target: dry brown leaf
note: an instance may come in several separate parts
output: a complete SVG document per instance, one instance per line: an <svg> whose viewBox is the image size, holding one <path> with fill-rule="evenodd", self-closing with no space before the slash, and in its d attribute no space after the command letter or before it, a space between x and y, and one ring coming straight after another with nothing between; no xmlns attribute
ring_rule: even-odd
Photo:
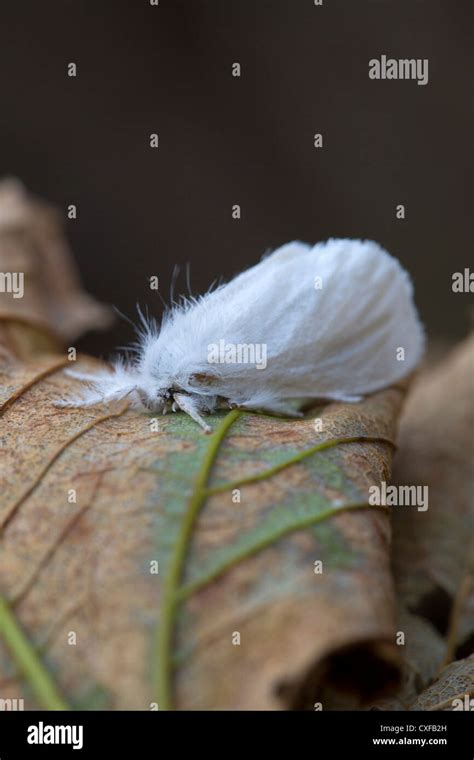
<svg viewBox="0 0 474 760"><path fill-rule="evenodd" d="M100 329L109 326L112 320L112 310L99 303L81 289L78 272L63 232L62 219L54 207L28 194L20 181L12 178L0 181L0 273L20 273L24 276L23 297L14 297L12 293L6 292L0 294L0 343L5 348L23 349L21 356L27 357L58 346L57 340L73 340L88 329Z"/></svg>
<svg viewBox="0 0 474 760"><path fill-rule="evenodd" d="M425 710L436 711L451 710L459 711L466 710L470 711L474 710L474 654L467 659L454 662L442 670L437 680L425 691L419 697L411 706L410 710Z"/></svg>
<svg viewBox="0 0 474 760"><path fill-rule="evenodd" d="M474 512L474 335L455 349L437 366L420 375L407 400L400 428L399 449L394 465L394 483L427 485L429 490L429 509L424 512L411 509L395 509L393 517L395 574L402 603L412 611L431 621L447 638L446 660L452 659L457 646L474 634L474 571L473 558Z"/></svg>
<svg viewBox="0 0 474 760"><path fill-rule="evenodd" d="M472 336L436 364L432 361L418 377L405 404L400 427L399 449L394 464L393 483L401 485L427 485L429 490L428 511L394 507L393 516L394 537L393 550L395 576L399 606L398 628L405 634L404 658L401 687L395 696L375 703L372 708L384 710L419 709L453 709L433 706L438 700L437 694L448 682L446 674L464 673L464 667L472 667L472 660L446 669L437 683L436 678L446 663L452 660L459 645L468 641L474 632L474 599L472 553L474 510L473 466L474 462L474 395L473 391L474 341Z"/></svg>
<svg viewBox="0 0 474 760"><path fill-rule="evenodd" d="M403 392L395 389L376 394L359 405L329 404L319 411L324 433L316 433L312 420L290 421L239 412L221 445L207 484L216 493L196 491L196 483L206 472L206 460L220 433L207 437L183 414L159 419L158 432L152 432L149 416L122 409L57 409L52 402L68 393L75 382L61 373L62 358L49 356L29 363L11 361L4 367L3 392L0 523L1 527L0 587L16 617L55 683L57 692L73 706L147 709L155 702L181 708L271 708L309 704L328 683L367 696L397 678L398 653L394 641L394 607L389 562L389 522L384 510L366 507L369 486L389 477L392 446L382 441L392 439ZM38 705L37 683L20 678L11 645L2 651L2 694L26 696L28 707ZM319 442L369 436L368 442L343 443L305 457ZM203 502L193 530L187 533L187 518L196 505L196 493ZM184 540L181 564L170 593L169 579L176 564L177 548ZM239 483L268 470L268 477L257 482ZM323 562L323 574L314 573L316 561ZM240 489L240 504L232 498L236 487ZM156 560L159 564L159 575L149 571ZM77 492L77 503L69 501L72 488ZM67 643L72 633L76 636L75 646Z"/></svg>

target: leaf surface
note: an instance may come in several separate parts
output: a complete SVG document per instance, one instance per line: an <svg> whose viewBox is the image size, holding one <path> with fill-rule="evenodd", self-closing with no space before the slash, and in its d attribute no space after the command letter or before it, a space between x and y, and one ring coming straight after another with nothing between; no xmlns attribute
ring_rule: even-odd
<svg viewBox="0 0 474 760"><path fill-rule="evenodd" d="M88 709L201 709L276 708L309 705L327 682L371 694L398 677L398 653L394 641L395 607L389 563L390 524L384 508L368 506L368 487L389 478L396 422L404 392L390 388L356 405L328 404L312 413L322 420L322 431L316 432L313 419L288 420L235 411L212 417L213 435L207 437L183 414L154 418L125 408L58 409L53 402L75 389L77 382L61 373L61 357L48 356L30 362L10 362L4 368L2 427L0 523L0 589L3 596L0 619L2 694L26 698L26 707L66 705ZM341 664L362 656L372 665L372 679L355 669L341 678ZM92 359L82 358L81 369L91 365Z"/></svg>

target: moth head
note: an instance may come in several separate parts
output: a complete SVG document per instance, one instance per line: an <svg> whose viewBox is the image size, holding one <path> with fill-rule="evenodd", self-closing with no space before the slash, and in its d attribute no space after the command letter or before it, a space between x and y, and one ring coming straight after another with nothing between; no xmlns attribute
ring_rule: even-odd
<svg viewBox="0 0 474 760"><path fill-rule="evenodd" d="M133 396L138 402L138 406L149 411L161 411L167 408L172 402L172 395L170 390L166 388L159 388L159 389L140 386L137 385L133 390Z"/></svg>

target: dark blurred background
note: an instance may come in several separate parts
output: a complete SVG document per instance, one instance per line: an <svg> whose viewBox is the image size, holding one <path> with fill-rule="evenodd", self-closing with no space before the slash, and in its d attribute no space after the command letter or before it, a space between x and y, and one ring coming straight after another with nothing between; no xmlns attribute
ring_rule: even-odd
<svg viewBox="0 0 474 760"><path fill-rule="evenodd" d="M463 336L470 327L469 294L452 294L451 274L472 264L470 225L472 164L471 47L473 4L468 0L326 0L317 8L312 0L160 0L157 8L147 0L46 0L2 2L0 34L0 173L19 176L31 190L66 210L69 203L77 204L78 218L65 224L87 290L133 317L137 300L160 316L160 299L149 290L148 277L157 274L166 299L174 265L190 262L192 291L204 291L219 274L227 278L257 261L264 252L294 238L312 243L330 236L368 237L377 240L402 261L415 280L417 302L430 334L445 340ZM415 81L373 81L368 78L368 60L383 55L396 58L429 58L429 84L419 87ZM87 337L81 347L104 355L131 336L130 326L122 320L110 333ZM159 149L149 148L149 133L159 133ZM396 204L405 204L406 220L396 220ZM240 204L243 218L232 220L231 205ZM323 133L324 148L313 148L313 135ZM78 64L77 78L66 76L69 62ZM241 63L241 78L232 77L232 62ZM180 276L176 290L185 290L185 275Z"/></svg>

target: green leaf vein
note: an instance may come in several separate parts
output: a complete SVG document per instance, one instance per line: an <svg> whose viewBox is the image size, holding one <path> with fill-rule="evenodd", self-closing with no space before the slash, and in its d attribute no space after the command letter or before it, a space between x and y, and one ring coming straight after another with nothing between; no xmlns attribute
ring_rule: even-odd
<svg viewBox="0 0 474 760"><path fill-rule="evenodd" d="M372 509L383 510L380 506L372 507L366 502L357 501L347 504L329 505L325 501L317 513L303 505L289 516L280 508L267 515L257 528L242 534L229 551L223 554L215 552L207 565L188 583L182 584L185 563L196 521L208 498L216 494L268 479L285 469L310 457L316 453L346 444L357 443L383 443L394 447L393 440L380 436L360 436L340 437L325 441L302 451L282 462L247 477L209 487L208 482L221 445L231 427L244 413L234 409L225 416L210 438L210 442L198 472L194 488L176 537L163 585L159 619L155 634L155 655L153 659L153 675L154 689L160 711L172 709L173 651L173 639L175 623L180 604L192 594L220 576L242 561L274 543L286 535L319 523L341 512Z"/></svg>

